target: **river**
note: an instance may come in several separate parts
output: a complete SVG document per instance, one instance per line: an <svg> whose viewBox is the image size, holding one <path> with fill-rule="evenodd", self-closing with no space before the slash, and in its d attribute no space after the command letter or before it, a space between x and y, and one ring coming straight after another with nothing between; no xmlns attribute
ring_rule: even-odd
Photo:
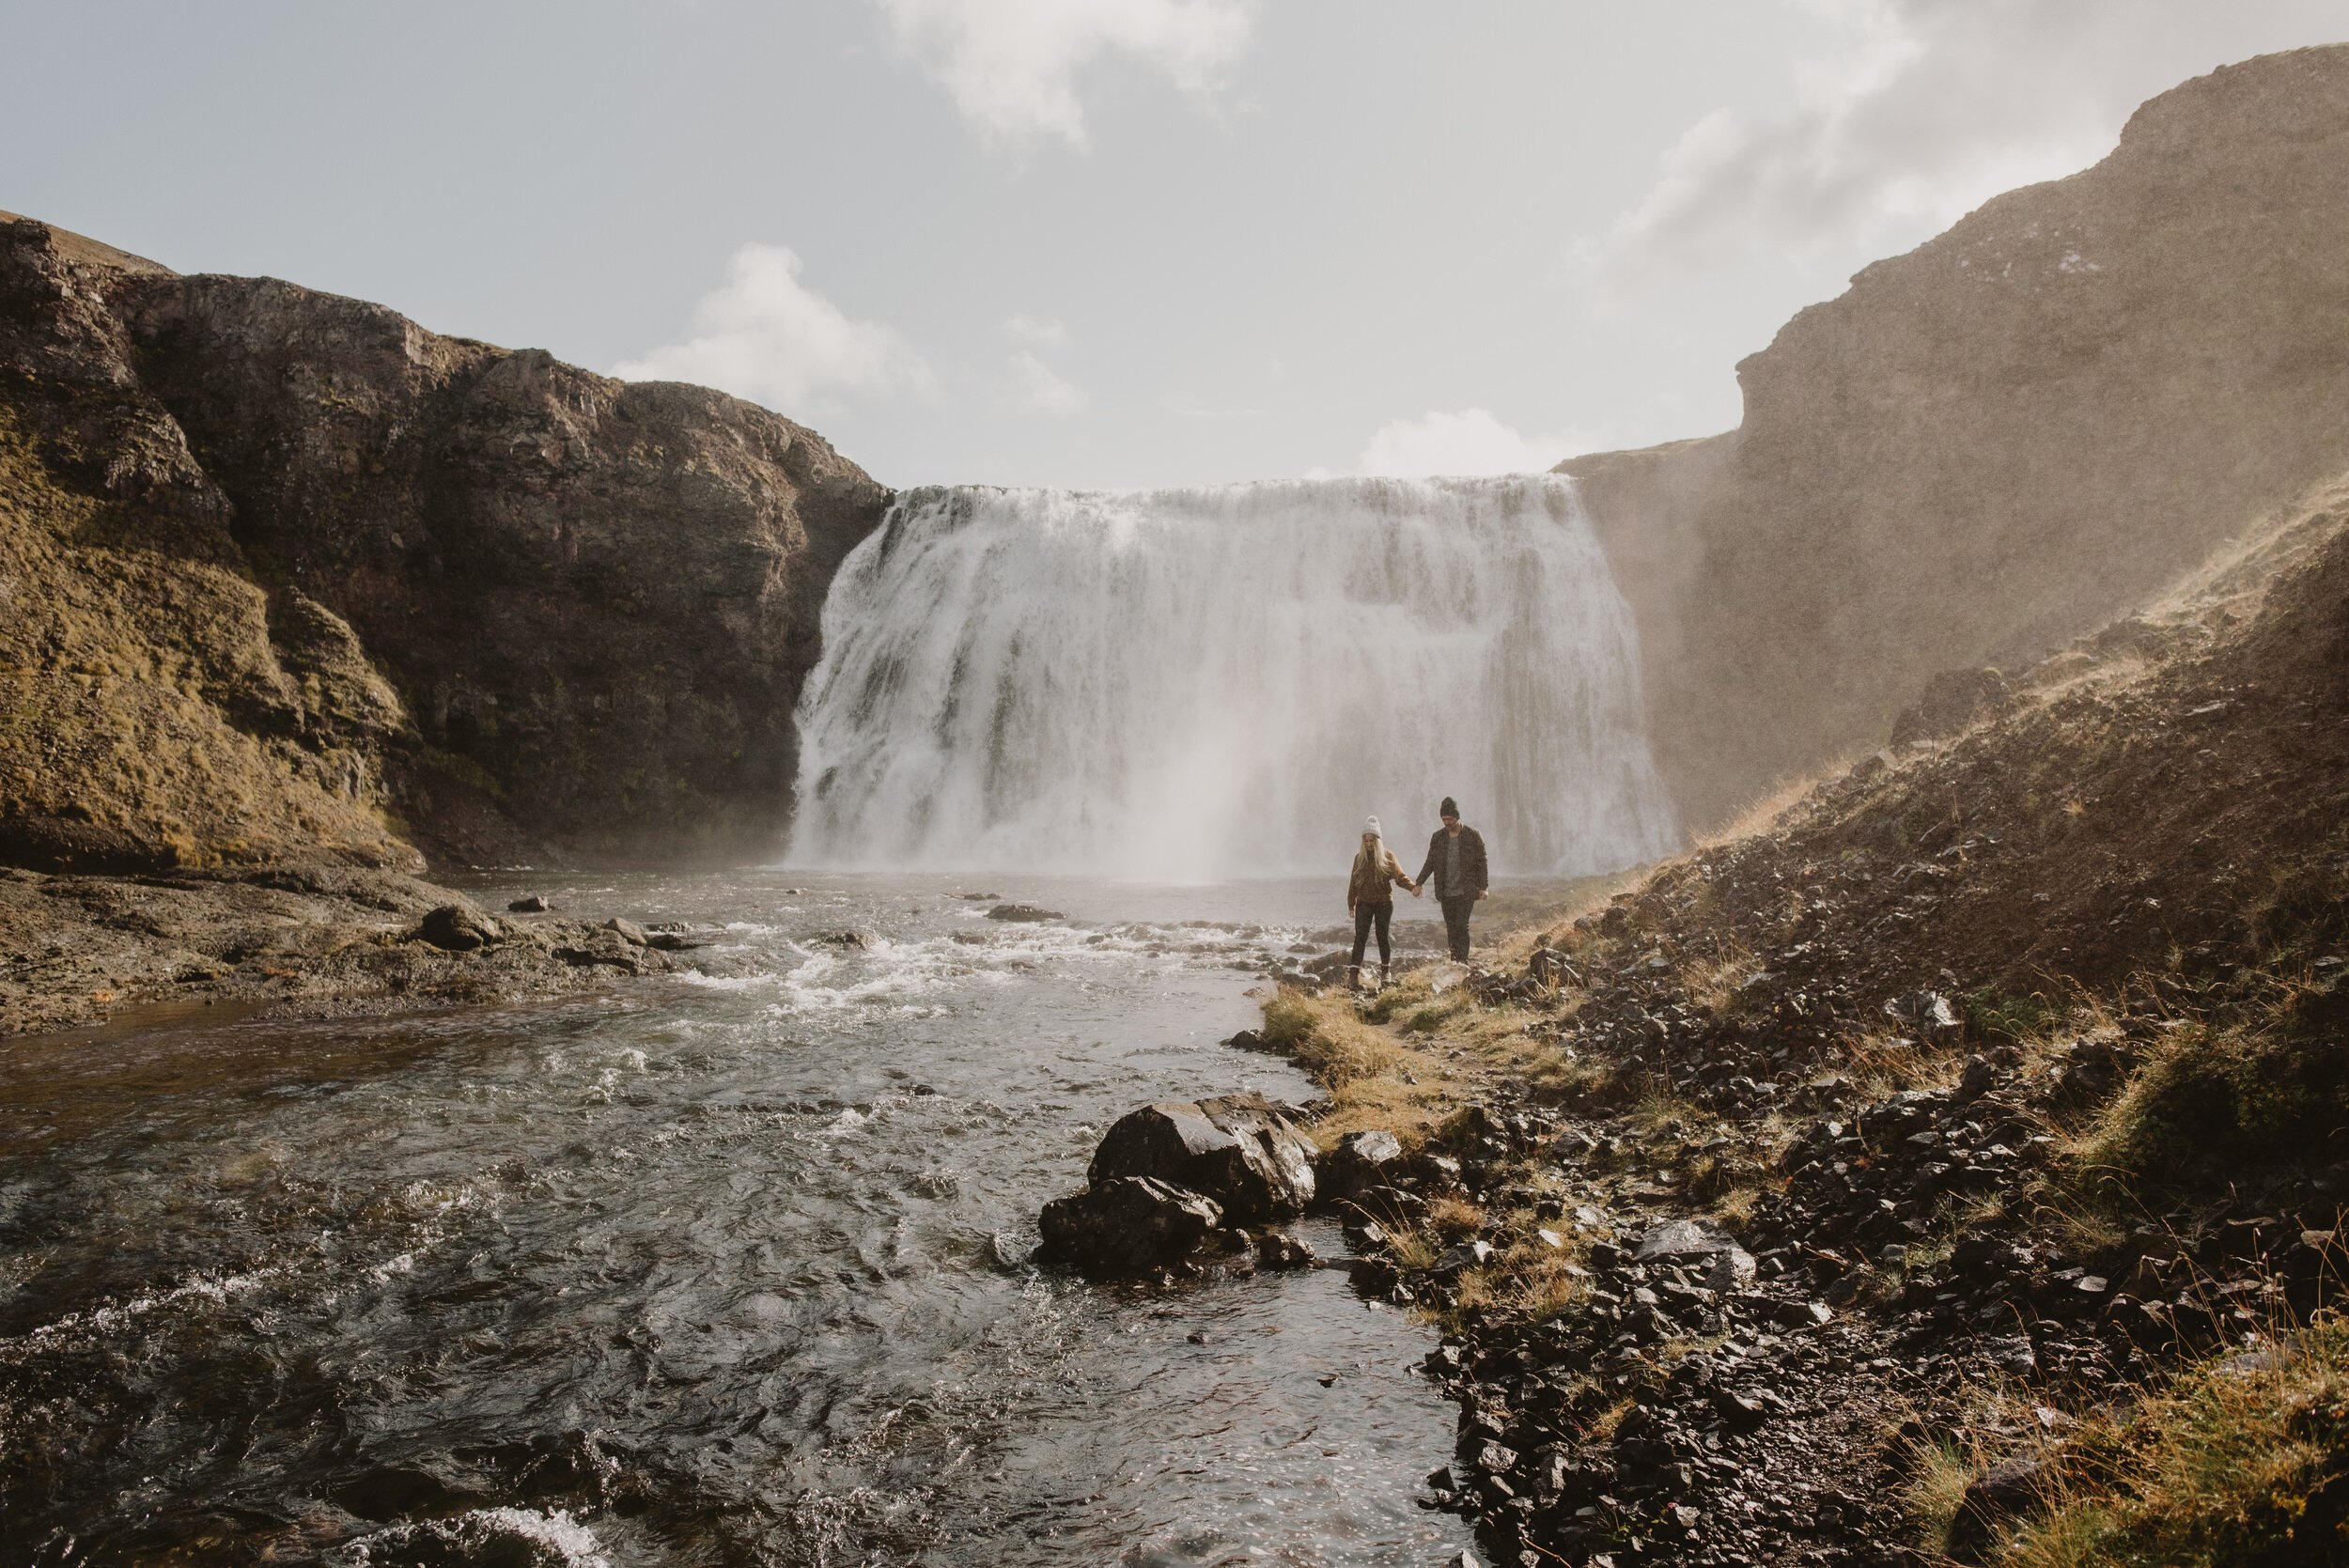
<svg viewBox="0 0 2349 1568"><path fill-rule="evenodd" d="M143 1027L0 1045L0 1558L10 1563L316 1561L358 1564L1434 1564L1470 1543L1459 1521L1417 1507L1423 1475L1450 1457L1454 1414L1413 1371L1432 1334L1325 1269L1152 1293L1101 1289L999 1260L1032 1244L1037 1205L1077 1186L1100 1128L1143 1101L1252 1088L1292 1100L1313 1090L1287 1063L1218 1044L1255 1017L1247 990L1278 954L1335 916L1329 881L1179 889L1101 882L758 871L708 877L537 879L559 908L689 924L707 939L691 976L644 979L555 1004L299 1024L194 1011ZM1064 923L1008 924L964 893L990 893L1066 910ZM479 887L491 908L521 888Z"/></svg>

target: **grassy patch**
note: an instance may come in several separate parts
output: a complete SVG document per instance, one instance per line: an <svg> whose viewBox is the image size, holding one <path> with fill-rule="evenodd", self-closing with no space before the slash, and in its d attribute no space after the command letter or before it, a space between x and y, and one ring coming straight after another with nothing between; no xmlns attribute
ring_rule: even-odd
<svg viewBox="0 0 2349 1568"><path fill-rule="evenodd" d="M2070 1149L2076 1167L2091 1188L2113 1182L2155 1191L2191 1191L2285 1162L2326 1163L2341 1156L2339 1144L2349 1119L2349 991L2286 985L2249 1016L2225 1025L2188 1019L2164 1032L2123 1088L2098 1110Z"/></svg>
<svg viewBox="0 0 2349 1568"><path fill-rule="evenodd" d="M1969 1037L2001 1043L2020 1044L2039 1037L2063 1023L2070 1010L2064 1003L2041 992L2019 994L1991 984L1967 991L1958 999Z"/></svg>
<svg viewBox="0 0 2349 1568"><path fill-rule="evenodd" d="M2124 1419L2090 1419L2054 1459L2048 1514L2026 1526L1993 1560L2003 1568L2266 1568L2349 1560L2349 1326L2334 1317L2278 1340L2266 1352L2204 1362Z"/></svg>

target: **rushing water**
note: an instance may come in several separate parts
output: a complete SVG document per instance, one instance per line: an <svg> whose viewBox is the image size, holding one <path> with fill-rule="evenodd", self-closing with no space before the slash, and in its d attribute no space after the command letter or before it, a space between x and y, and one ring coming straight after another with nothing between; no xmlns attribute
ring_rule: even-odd
<svg viewBox="0 0 2349 1568"><path fill-rule="evenodd" d="M842 567L824 610L825 657L803 694L796 857L809 863L879 867L1002 866L1189 880L1304 870L1350 842L1366 814L1431 826L1439 799L1453 795L1486 834L1497 864L1522 874L1586 875L1648 860L1669 847L1674 823L1649 754L1631 622L1569 478L1532 475L1492 479L1302 481L1124 493L957 488L910 490Z"/></svg>
<svg viewBox="0 0 2349 1568"><path fill-rule="evenodd" d="M134 1032L0 1045L0 1560L541 1564L1432 1564L1467 1543L1457 1522L1413 1505L1420 1478L1450 1455L1452 1414L1412 1372L1427 1330L1354 1296L1335 1270L1216 1283L1164 1296L1099 1290L997 1262L994 1234L1021 1247L1042 1200L1078 1185L1097 1128L1140 1101L1252 1087L1293 1099L1311 1090L1286 1064L1215 1043L1253 1017L1243 989L1304 928L1331 919L1330 886L1190 890L907 877L750 874L551 887L558 904L704 928L696 976L640 981L555 1006L310 1025L181 1018ZM961 890L1031 898L1069 911L1062 925L997 924ZM848 928L877 935L865 950L819 939Z"/></svg>

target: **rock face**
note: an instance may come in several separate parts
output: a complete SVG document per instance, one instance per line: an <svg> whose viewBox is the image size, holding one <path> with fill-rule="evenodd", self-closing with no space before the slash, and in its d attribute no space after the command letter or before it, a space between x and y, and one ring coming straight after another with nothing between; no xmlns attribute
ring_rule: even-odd
<svg viewBox="0 0 2349 1568"><path fill-rule="evenodd" d="M2262 514L2332 473L2349 441L2349 45L2265 56L2187 83L2139 108L2111 156L2081 175L2000 195L1915 252L1868 267L1841 299L1805 310L1738 370L1746 409L1738 430L1669 447L1570 459L1640 626L1657 759L1691 827L1720 821L1741 802L1852 746L1875 744L1937 672L2025 662L2139 602Z"/></svg>
<svg viewBox="0 0 2349 1568"><path fill-rule="evenodd" d="M743 859L772 852L783 836L797 753L790 709L817 652L818 612L834 567L879 519L889 493L800 425L713 391L664 383L625 384L528 352L438 335L382 307L263 279L185 276L40 224L0 216L0 860L49 869L129 870L297 858L387 864L535 857L628 862Z"/></svg>

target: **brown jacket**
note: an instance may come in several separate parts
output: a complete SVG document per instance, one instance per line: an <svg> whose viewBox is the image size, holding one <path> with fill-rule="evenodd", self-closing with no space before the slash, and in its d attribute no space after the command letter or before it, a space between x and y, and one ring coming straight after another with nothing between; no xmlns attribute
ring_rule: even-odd
<svg viewBox="0 0 2349 1568"><path fill-rule="evenodd" d="M1392 904L1392 885L1410 886L1410 880L1392 850L1385 847L1382 841L1380 851L1383 865L1374 865L1367 852L1359 848L1353 862L1347 895L1347 908L1350 914L1359 904Z"/></svg>

